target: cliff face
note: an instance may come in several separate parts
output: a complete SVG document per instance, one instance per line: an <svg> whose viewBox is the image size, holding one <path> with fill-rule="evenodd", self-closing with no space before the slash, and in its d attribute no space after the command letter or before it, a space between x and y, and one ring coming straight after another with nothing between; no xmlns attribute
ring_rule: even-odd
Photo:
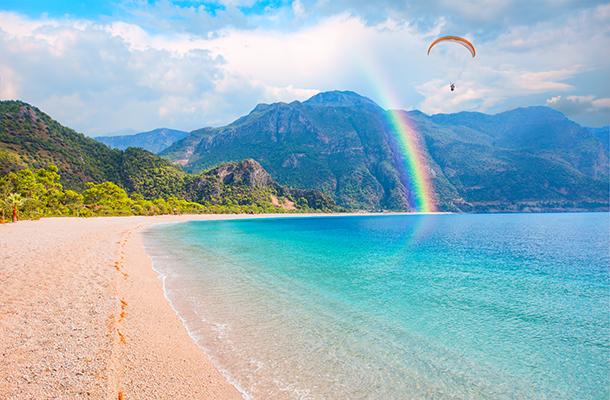
<svg viewBox="0 0 610 400"><path fill-rule="evenodd" d="M231 184L245 186L254 189L265 189L277 186L268 173L263 169L261 165L252 159L248 159L236 164L224 164L210 171L209 174L216 176L223 184Z"/></svg>

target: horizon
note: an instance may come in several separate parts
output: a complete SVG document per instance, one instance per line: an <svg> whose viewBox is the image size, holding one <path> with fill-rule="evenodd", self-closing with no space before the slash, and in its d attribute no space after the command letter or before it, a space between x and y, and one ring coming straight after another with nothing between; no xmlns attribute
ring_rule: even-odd
<svg viewBox="0 0 610 400"><path fill-rule="evenodd" d="M176 1L164 0L68 1L4 0L0 6L0 100L19 100L34 105L65 125L92 137L112 135L119 131L148 132L161 126L188 132L206 126L223 126L250 112L259 103L303 101L318 93L332 91L352 91L370 99L384 109L419 110L427 115L478 112L493 115L520 107L549 106L585 128L610 126L610 61L600 49L610 48L610 2L596 0L553 2L467 1L456 4L444 0L408 3L386 0L374 6L341 0L322 2L302 0L272 2L251 0ZM434 39L446 35L460 35L473 43L477 54L473 59L462 46L436 45L428 57L426 51ZM450 91L449 82L457 84L455 92Z"/></svg>

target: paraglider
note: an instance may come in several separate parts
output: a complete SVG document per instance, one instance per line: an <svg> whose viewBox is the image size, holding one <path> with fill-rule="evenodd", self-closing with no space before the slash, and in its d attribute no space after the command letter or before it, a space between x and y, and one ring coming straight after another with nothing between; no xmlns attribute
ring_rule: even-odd
<svg viewBox="0 0 610 400"><path fill-rule="evenodd" d="M428 50L428 56L432 48L437 44L441 42L447 42L460 44L468 50L474 59L476 51L473 45L467 40L463 38L456 36L444 36L435 40L430 46ZM455 86L452 82L450 88L452 92L455 90Z"/></svg>
<svg viewBox="0 0 610 400"><path fill-rule="evenodd" d="M430 46L428 50L428 55L430 54L430 50L438 43L445 41L457 43L463 46L470 51L472 57L475 57L476 53L474 46L467 40L463 38L456 36L445 36L435 40Z"/></svg>

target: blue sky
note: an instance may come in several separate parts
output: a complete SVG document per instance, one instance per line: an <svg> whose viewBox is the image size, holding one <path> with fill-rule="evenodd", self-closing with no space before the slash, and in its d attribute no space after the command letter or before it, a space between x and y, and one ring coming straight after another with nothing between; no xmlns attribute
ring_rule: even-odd
<svg viewBox="0 0 610 400"><path fill-rule="evenodd" d="M610 2L589 0L463 0L409 1L379 0L307 0L279 1L231 0L208 1L130 0L104 1L0 0L0 99L19 99L35 105L65 125L92 136L121 132L140 132L162 127L187 130L227 124L251 111L258 103L302 101L321 91L351 90L370 98L386 109L418 109L428 114L475 111L493 114L519 107L549 105L584 126L598 127L610 124ZM459 45L438 45L427 55L428 45L442 35L459 35L473 42L478 54L474 59ZM449 82L456 83L456 92L449 91Z"/></svg>
<svg viewBox="0 0 610 400"><path fill-rule="evenodd" d="M51 18L61 18L67 15L74 17L92 19L97 19L101 15L111 16L115 9L114 2L104 1L89 1L67 0L3 0L0 4L0 9L7 11L12 11L35 18L39 17L43 14L47 14Z"/></svg>

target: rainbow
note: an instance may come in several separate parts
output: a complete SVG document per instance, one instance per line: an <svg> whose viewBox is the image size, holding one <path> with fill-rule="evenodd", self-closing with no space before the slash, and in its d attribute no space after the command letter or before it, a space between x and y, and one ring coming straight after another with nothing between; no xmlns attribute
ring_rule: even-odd
<svg viewBox="0 0 610 400"><path fill-rule="evenodd" d="M404 111L392 110L388 110L388 120L396 135L397 142L403 164L402 172L403 184L409 188L409 206L417 212L432 212L436 211L433 187L431 183L428 164L422 155L415 125L408 117Z"/></svg>
<svg viewBox="0 0 610 400"><path fill-rule="evenodd" d="M363 48L354 53L358 65L363 69L364 74L369 80L377 95L375 97L381 100L377 103L387 110L389 127L395 137L399 150L399 155L402 162L401 180L407 189L409 196L409 207L416 212L436 212L435 200L436 196L430 178L428 161L423 158L418 137L416 126L404 111L400 111L400 102L395 91L396 86L395 82L390 82L382 66L375 61L381 58L366 54L367 50Z"/></svg>

